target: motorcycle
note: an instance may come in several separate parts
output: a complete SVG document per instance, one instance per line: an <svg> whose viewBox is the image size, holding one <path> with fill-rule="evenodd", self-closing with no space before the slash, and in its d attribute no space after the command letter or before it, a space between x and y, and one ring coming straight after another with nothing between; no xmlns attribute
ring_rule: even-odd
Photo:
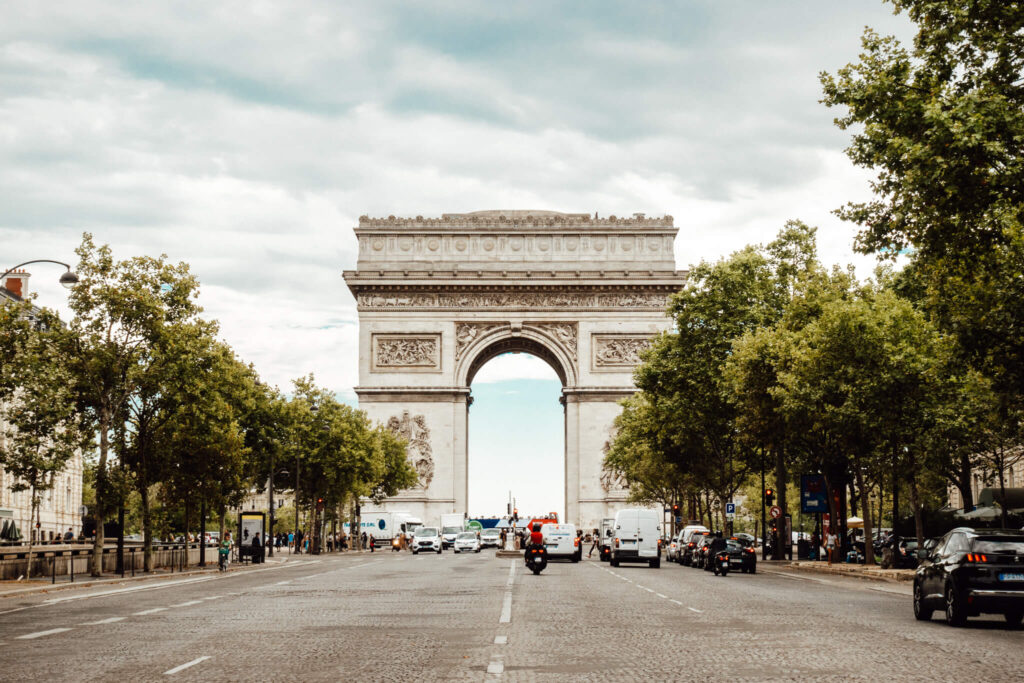
<svg viewBox="0 0 1024 683"><path fill-rule="evenodd" d="M392 546L392 551L401 551L401 539L397 536L392 539L391 548Z"/></svg>
<svg viewBox="0 0 1024 683"><path fill-rule="evenodd" d="M713 559L713 571L716 576L720 573L723 577L727 575L729 570L729 554L727 550L723 550L716 553Z"/></svg>
<svg viewBox="0 0 1024 683"><path fill-rule="evenodd" d="M528 546L525 551L525 566L532 571L535 575L539 575L546 567L547 563L547 550L542 546Z"/></svg>

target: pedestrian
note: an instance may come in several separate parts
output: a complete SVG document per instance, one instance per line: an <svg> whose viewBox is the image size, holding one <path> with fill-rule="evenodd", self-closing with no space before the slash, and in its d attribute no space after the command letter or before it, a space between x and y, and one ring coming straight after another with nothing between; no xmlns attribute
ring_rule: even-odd
<svg viewBox="0 0 1024 683"><path fill-rule="evenodd" d="M226 571L230 558L230 546L231 548L230 532L226 532L224 539L221 542L218 551L218 567L220 571Z"/></svg>
<svg viewBox="0 0 1024 683"><path fill-rule="evenodd" d="M500 545L501 549L505 549L506 545L507 537L507 533L505 529L502 529L500 533Z"/></svg>
<svg viewBox="0 0 1024 683"><path fill-rule="evenodd" d="M364 530L361 534L360 538L361 542L360 547L361 549L365 549L367 544L367 534Z"/></svg>
<svg viewBox="0 0 1024 683"><path fill-rule="evenodd" d="M252 549L252 564L259 564L262 557L262 544L260 540L260 536L257 531L253 536L251 545Z"/></svg>
<svg viewBox="0 0 1024 683"><path fill-rule="evenodd" d="M830 530L826 538L826 550L828 558L828 566L832 567L834 553L836 552L838 542L838 538L834 532Z"/></svg>
<svg viewBox="0 0 1024 683"><path fill-rule="evenodd" d="M294 540L295 536L294 532L289 532L287 536L287 541L290 552L294 552Z"/></svg>
<svg viewBox="0 0 1024 683"><path fill-rule="evenodd" d="M371 553L375 553L375 542L376 540L374 536L370 535L368 539L369 548Z"/></svg>
<svg viewBox="0 0 1024 683"><path fill-rule="evenodd" d="M592 537L592 544L590 549L588 553L588 558L590 558L592 554L595 549L599 549L599 530L595 528ZM600 551L599 554L600 557Z"/></svg>
<svg viewBox="0 0 1024 683"><path fill-rule="evenodd" d="M74 539L74 535L73 531L70 526L64 535L64 543L71 543Z"/></svg>

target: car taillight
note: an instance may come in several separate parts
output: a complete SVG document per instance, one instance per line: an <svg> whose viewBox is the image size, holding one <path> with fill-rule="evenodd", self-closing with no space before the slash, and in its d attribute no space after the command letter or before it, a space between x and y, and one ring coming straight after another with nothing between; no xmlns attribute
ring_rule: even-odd
<svg viewBox="0 0 1024 683"><path fill-rule="evenodd" d="M619 538L615 537L614 542L615 547L619 547Z"/></svg>
<svg viewBox="0 0 1024 683"><path fill-rule="evenodd" d="M966 557L968 562L979 563L985 563L989 561L986 555L977 553L968 553Z"/></svg>
<svg viewBox="0 0 1024 683"><path fill-rule="evenodd" d="M574 547L578 547L579 545L579 538L577 537L575 538L574 539Z"/></svg>
<svg viewBox="0 0 1024 683"><path fill-rule="evenodd" d="M658 541L658 546L660 547L662 544L662 539L659 538Z"/></svg>
<svg viewBox="0 0 1024 683"><path fill-rule="evenodd" d="M689 542L687 545L688 548L692 548L695 547L695 543L693 542Z"/></svg>
<svg viewBox="0 0 1024 683"><path fill-rule="evenodd" d="M753 553L756 552L751 548L746 548L744 552Z"/></svg>

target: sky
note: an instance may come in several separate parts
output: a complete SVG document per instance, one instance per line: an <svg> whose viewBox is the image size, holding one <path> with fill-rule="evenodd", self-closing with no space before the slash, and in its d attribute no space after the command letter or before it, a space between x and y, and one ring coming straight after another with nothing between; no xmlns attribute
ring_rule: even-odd
<svg viewBox="0 0 1024 683"><path fill-rule="evenodd" d="M254 363L265 380L287 390L291 379L309 373L352 403L357 379L357 315L340 273L356 266L354 228L360 215L425 215L505 208L674 216L679 230L675 254L680 269L770 238L791 217L819 227L820 254L825 262L855 263L865 276L873 261L851 251L854 228L838 221L830 211L869 194L868 177L843 156L850 134L834 128L834 113L820 104L818 74L856 59L864 25L909 39L910 25L878 0L821 3L791 0L551 3L261 1L164 3L9 0L0 27L0 247L4 263L45 257L70 262L83 231L112 246L116 257L161 254L190 264L202 283L201 303L241 358ZM547 392L554 377L543 363L522 356L491 361L473 385L491 401L512 400L511 391ZM58 266L34 266L30 285L45 306L63 308ZM497 453L508 426L481 418L470 427L479 449ZM517 485L535 491L538 509L561 497L561 482L540 491L524 479ZM562 451L560 422L547 438L556 456ZM503 483L481 495L504 503Z"/></svg>

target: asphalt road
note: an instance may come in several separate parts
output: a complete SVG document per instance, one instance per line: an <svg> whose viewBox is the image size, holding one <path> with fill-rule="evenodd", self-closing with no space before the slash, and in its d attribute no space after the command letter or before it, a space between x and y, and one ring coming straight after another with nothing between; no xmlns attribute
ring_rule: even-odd
<svg viewBox="0 0 1024 683"><path fill-rule="evenodd" d="M601 562L552 563L540 577L524 572L520 562L496 558L490 549L479 554L369 554L297 559L229 574L112 585L0 599L0 680L92 681L185 680L711 680L1024 680L1024 630L1008 630L1001 617L972 619L966 628L953 629L938 620L926 625L913 621L908 587L849 579L761 571L755 576L732 573L726 578L665 562L657 571L637 564L614 569Z"/></svg>

